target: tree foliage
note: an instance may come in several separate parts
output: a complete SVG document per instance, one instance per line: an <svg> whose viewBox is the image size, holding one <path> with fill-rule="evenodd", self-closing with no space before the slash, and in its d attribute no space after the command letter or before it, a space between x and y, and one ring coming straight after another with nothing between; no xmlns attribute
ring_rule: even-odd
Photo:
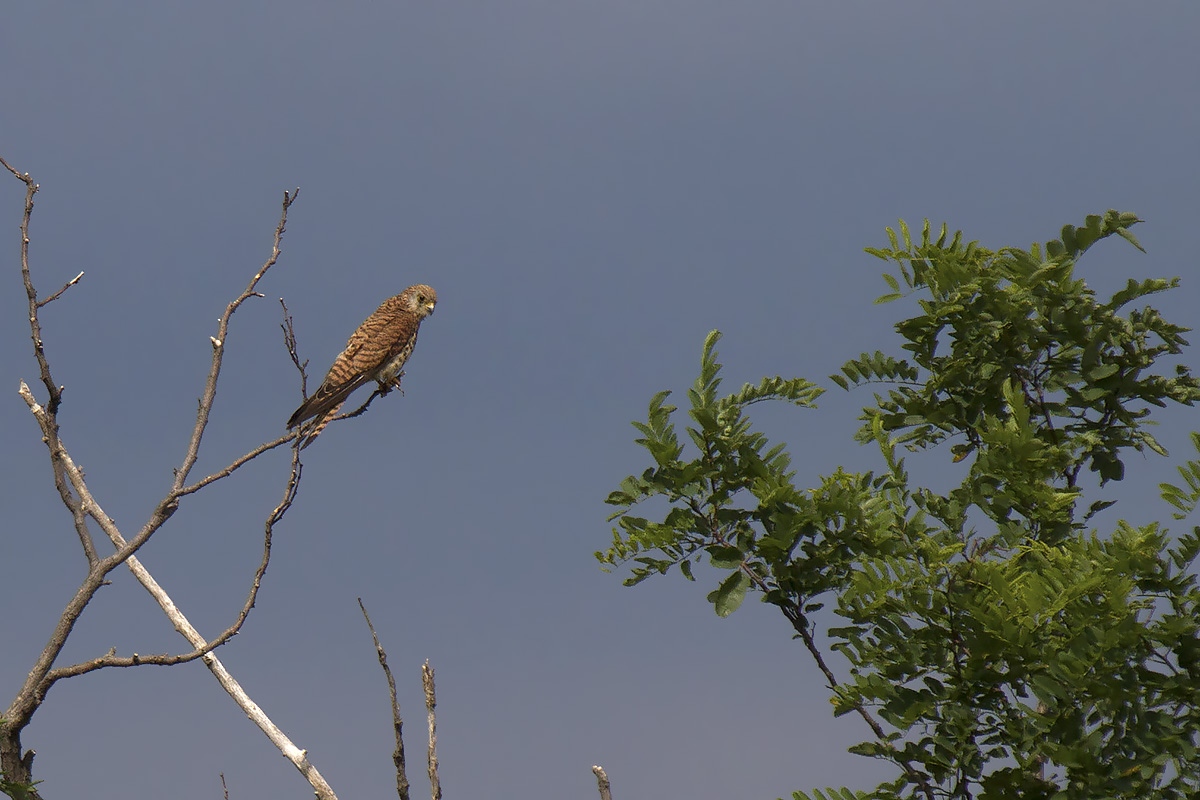
<svg viewBox="0 0 1200 800"><path fill-rule="evenodd" d="M677 567L691 581L693 563L705 561L723 575L708 597L718 615L727 616L752 592L782 612L826 677L836 713L861 715L872 735L851 751L895 764L895 777L869 791L830 790L794 798L1189 798L1200 792L1200 596L1192 566L1200 549L1200 527L1172 535L1162 525L1119 522L1101 533L1087 524L1113 501L1102 490L1123 477L1128 450L1167 453L1148 431L1152 409L1200 399L1200 383L1181 365L1163 364L1183 352L1186 331L1137 301L1175 287L1179 280L1134 280L1103 302L1076 273L1080 260L1097 241L1116 235L1142 249L1130 230L1138 217L1110 210L1044 244L990 250L925 224L917 241L905 224L888 231L889 247L867 251L892 265L882 303L911 297L919 313L896 324L904 355L868 354L849 360L831 380L843 389L879 385L855 438L879 448L881 469L860 474L836 468L809 490L796 486L787 451L754 429L747 407L762 400L783 400L811 410L823 389L803 379L772 378L722 397L715 331L704 341L700 375L688 393L687 447L681 443L668 391L653 396L646 421L633 423L653 465L624 479L606 501L616 507L612 546L595 555L606 569L630 565L629 585ZM912 480L902 453L940 449L962 466L959 485L939 493ZM1180 466L1184 486L1162 485L1163 496L1181 520L1200 502L1200 460ZM827 604L828 645L845 659L840 677L814 636L814 615ZM636 514L651 497L667 503L661 519Z"/></svg>

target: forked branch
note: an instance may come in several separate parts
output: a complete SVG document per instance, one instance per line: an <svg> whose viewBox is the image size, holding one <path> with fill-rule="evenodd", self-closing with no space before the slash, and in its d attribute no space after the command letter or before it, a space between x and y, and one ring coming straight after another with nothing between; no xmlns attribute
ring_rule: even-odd
<svg viewBox="0 0 1200 800"><path fill-rule="evenodd" d="M257 447L218 472L188 486L185 481L196 460L215 397L230 319L245 300L260 295L255 287L277 260L289 210L296 193L285 193L280 221L276 228L271 255L219 320L217 336L211 338L213 349L212 363L182 466L176 470L173 485L138 532L128 541L91 493L83 475L60 439L57 413L61 405L63 388L54 382L42 342L39 310L60 296L82 278L82 272L45 300L38 299L29 268L29 225L38 185L26 174L20 174L1 158L0 164L26 185L25 207L21 227L21 271L28 302L31 336L42 382L48 394L48 403L41 405L23 381L19 390L40 428L49 453L56 486L71 516L88 562L88 573L56 624L49 641L35 661L19 691L0 718L0 768L11 785L30 786L33 751L22 752L21 733L55 681L106 667L128 667L150 664L169 665L201 658L233 699L307 779L319 799L336 800L336 795L307 759L306 752L294 745L246 694L212 651L238 633L253 607L270 559L273 526L281 520L294 501L301 476L301 465L294 451L283 497L265 521L263 555L242 609L234 623L217 637L209 641L195 630L134 554L178 509L179 499L229 475L254 458L289 441L290 434ZM194 649L185 654L118 657L114 651L87 662L56 669L52 667L81 613L112 570L124 563ZM89 516L113 543L115 551L101 559L89 531ZM30 788L25 792L31 800L39 800L36 790Z"/></svg>
<svg viewBox="0 0 1200 800"><path fill-rule="evenodd" d="M217 334L210 338L213 350L211 365L199 406L196 421L183 463L176 472L172 492L177 493L182 489L197 458L202 438L211 413L225 350L225 343L231 317L248 298L262 296L256 289L258 283L277 261L280 254L282 238L286 228L288 211L298 195L299 189L291 193L285 192L280 219L275 231L271 254L240 295L230 302L219 320Z"/></svg>

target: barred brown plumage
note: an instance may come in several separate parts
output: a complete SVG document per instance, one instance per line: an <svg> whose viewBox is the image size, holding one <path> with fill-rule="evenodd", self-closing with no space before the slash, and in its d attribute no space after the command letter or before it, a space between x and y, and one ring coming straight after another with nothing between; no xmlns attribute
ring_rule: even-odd
<svg viewBox="0 0 1200 800"><path fill-rule="evenodd" d="M436 291L422 284L409 287L401 293L386 300L354 331L342 353L338 355L318 389L292 414L287 423L289 429L315 419L303 435L303 446L310 444L336 414L351 393L371 380L376 380L383 393L399 385L399 377L402 368L414 349L420 324L423 319L433 313L437 300Z"/></svg>

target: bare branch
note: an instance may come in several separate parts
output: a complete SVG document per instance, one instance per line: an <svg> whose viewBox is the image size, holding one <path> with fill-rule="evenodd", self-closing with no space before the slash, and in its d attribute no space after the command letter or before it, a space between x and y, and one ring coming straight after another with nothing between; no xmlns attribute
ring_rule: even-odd
<svg viewBox="0 0 1200 800"><path fill-rule="evenodd" d="M375 398L384 396L391 391L392 386L378 386L362 405L353 411L333 417L330 422L340 421L357 417L365 413ZM399 388L400 378L405 374L402 370L393 381L393 387ZM403 395L402 389L400 394Z"/></svg>
<svg viewBox="0 0 1200 800"><path fill-rule="evenodd" d="M153 526L149 521L132 540L125 542L114 521L107 515L88 489L82 472L68 453L60 437L55 434L52 438L49 432L55 426L54 419L48 408L37 403L27 385L21 381L19 391L42 429L47 446L54 448L51 453L52 460L58 463L78 498L79 507L83 513L95 520L105 534L116 544L116 538L122 539L116 552L97 562L94 571L98 572L101 578L138 550L145 542L177 509L177 503L169 496L159 503L152 518Z"/></svg>
<svg viewBox="0 0 1200 800"><path fill-rule="evenodd" d="M77 283L85 274L82 270L79 274L69 281L62 287L47 298L37 302L37 307L40 308L45 306L57 299L71 287Z"/></svg>
<svg viewBox="0 0 1200 800"><path fill-rule="evenodd" d="M47 390L49 398L48 407L51 417L55 414L61 402L61 388L54 383L44 352L38 315L39 304L29 268L29 227L34 205L34 197L40 187L32 179L28 173L19 173L4 160L0 159L1 164L26 185L26 193L23 216L20 227L21 237L21 271L28 302L31 336L34 346L35 357L38 363L41 379Z"/></svg>
<svg viewBox="0 0 1200 800"><path fill-rule="evenodd" d="M294 500L303 468L294 452L289 480L285 489L284 498L268 517L265 523L263 555L254 576L248 597L234 623L214 639L188 653L140 655L136 653L127 657L118 657L113 648L104 656L69 666L51 670L42 682L41 691L43 695L57 680L108 667L124 668L147 665L160 666L171 666L200 658L220 646L239 633L256 601L257 595L270 560L274 525L282 519Z"/></svg>
<svg viewBox="0 0 1200 800"><path fill-rule="evenodd" d="M436 699L434 683L434 672L427 659L422 666L422 680L427 711L429 740L428 753L428 773L431 785L431 800L441 800L442 796L438 771L436 724L435 710L436 706Z"/></svg>
<svg viewBox="0 0 1200 800"><path fill-rule="evenodd" d="M73 523L88 563L89 571L95 569L100 560L87 521L88 514L79 498L73 493L62 461L56 456L57 450L51 450L51 463L54 482L62 501L71 514ZM45 422L39 421L48 444L52 441L57 441L57 435L52 436L49 432L57 427L48 415ZM32 402L31 410L35 407L40 408L34 400L26 384L22 381L18 391L28 404Z"/></svg>
<svg viewBox="0 0 1200 800"><path fill-rule="evenodd" d="M284 321L281 325L284 335L285 346L292 361L300 374L302 398L307 399L307 378L306 369L308 360L301 362L299 358L293 320L284 300L280 298L280 302L283 311Z"/></svg>
<svg viewBox="0 0 1200 800"><path fill-rule="evenodd" d="M229 800L229 796L228 789L226 783L224 774L220 772L220 779L223 791L224 800Z"/></svg>
<svg viewBox="0 0 1200 800"><path fill-rule="evenodd" d="M336 795L314 766L308 762L306 751L297 747L249 697L211 650L200 657L227 693L289 761L293 763L314 789L319 800L336 800ZM167 594L133 554L157 527L151 528L149 522L133 540L126 542L111 519L104 517L105 521L97 520L117 549L115 553L100 562L100 569L115 567L123 561L137 579L147 590L163 610L179 633L197 650L202 650L209 644L178 609ZM75 466L64 453L64 459L68 472L86 503L94 506L93 518L103 513L88 492ZM289 480L284 500L268 520L268 525L273 524L291 504L299 474L297 462L294 458L293 479ZM259 575L246 606L252 606ZM259 569L265 572L265 565Z"/></svg>
<svg viewBox="0 0 1200 800"><path fill-rule="evenodd" d="M217 384L221 369L230 320L241 304L251 297L262 295L256 291L257 284L271 267L275 264L281 252L281 241L286 228L288 210L298 195L299 189L292 193L284 192L280 219L275 231L271 254L240 295L230 303L219 320L217 334L210 338L213 350L212 360L204 391L199 403L196 421L182 465L177 469L171 493L176 494L182 489L197 458L204 431L208 422L215 397Z"/></svg>
<svg viewBox="0 0 1200 800"><path fill-rule="evenodd" d="M270 442L265 443L241 456L221 471L214 473L199 481L173 492L175 497L181 497L195 492L216 481L229 476L240 467L262 454L295 439L299 433L289 433ZM292 361L300 373L302 385L302 392L306 393L306 369L307 361L300 362L297 352L293 321L282 297L280 301L284 314L284 322L281 326L284 332L285 346Z"/></svg>
<svg viewBox="0 0 1200 800"><path fill-rule="evenodd" d="M56 412L61 402L62 388L54 383L44 351L38 312L41 307L57 297L82 277L82 273L45 301L38 301L29 266L29 230L35 195L39 189L28 173L20 174L1 157L0 164L26 185L26 196L21 225L21 271L28 302L30 330L41 379L49 395L47 424L42 426L44 435L49 441L51 453L55 450L53 443L57 439L58 429ZM86 524L86 517L77 498L72 495L61 465L52 458L52 469L56 486L65 505L70 512L91 570L97 562L98 557L93 540Z"/></svg>
<svg viewBox="0 0 1200 800"><path fill-rule="evenodd" d="M295 433L289 433L272 441L262 444L236 459L227 467L195 483L180 489L174 493L175 497L182 497L196 492L214 482L230 475L239 468L255 458L290 441L295 437Z"/></svg>
<svg viewBox="0 0 1200 800"><path fill-rule="evenodd" d="M597 765L592 767L593 772L597 778L601 800L612 800L610 784L607 774L601 766Z"/></svg>
<svg viewBox="0 0 1200 800"><path fill-rule="evenodd" d="M154 531L144 528L133 541L126 542L113 522L105 517L108 522L99 522L117 549L113 555L101 561L101 569L114 567L123 561L139 582L145 587L172 622L175 628L198 651L208 651L198 654L228 694L279 750L297 767L322 800L336 800L336 795L313 765L308 762L306 752L295 745L250 698L211 650L216 645L206 641L178 609L171 599L132 552ZM284 499L267 520L267 534L263 561L256 575L250 596L238 621L217 640L225 641L232 636L241 625L253 604L269 557L270 529L286 512L294 498L300 475L299 461L293 457L293 470L286 487ZM87 503L95 503L86 489L76 467L64 453L64 461L73 480L79 480L76 486ZM95 510L103 516L97 504Z"/></svg>
<svg viewBox="0 0 1200 800"><path fill-rule="evenodd" d="M10 782L32 783L31 769L34 751L22 752L20 734L41 702L40 683L61 651L79 615L103 582L103 570L86 522L87 510L82 497L72 493L64 465L53 455L60 450L56 412L61 403L62 388L54 382L45 354L39 319L39 303L29 267L29 231L35 196L39 188L28 173L19 173L1 157L0 164L26 186L24 209L21 224L21 273L27 299L31 339L42 382L48 393L48 403L44 409L34 401L28 386L22 381L19 390L35 414L50 452L53 477L62 501L69 511L88 562L88 573L56 624L49 641L38 656L10 705L0 718L0 769ZM35 800L39 794L34 790L28 794Z"/></svg>
<svg viewBox="0 0 1200 800"><path fill-rule="evenodd" d="M60 439L56 417L63 390L53 382L42 344L38 310L79 280L79 276L45 301L38 302L28 266L29 226L37 184L1 159L0 163L26 185L26 200L22 226L22 274L27 296L34 353L50 399L45 406L39 404L26 384L21 381L20 392L41 428L64 504L70 510L89 561L88 573L56 624L49 641L38 656L12 703L0 716L0 765L9 781L30 783L33 751L21 752L20 734L57 679L106 666L131 666L141 663L175 663L200 657L229 695L306 778L320 800L337 800L334 792L307 759L307 753L294 745L248 696L211 651L237 633L255 602L269 559L272 526L281 519L293 502L300 477L300 463L295 453L284 497L265 522L264 555L241 613L233 625L210 643L198 633L135 556L136 551L177 511L179 498L231 473L247 461L289 439L261 446L216 474L185 490L186 477L197 457L200 442L211 411L230 317L247 298L261 295L254 288L278 257L288 209L296 196L285 193L280 221L275 232L272 254L239 297L229 304L219 323L218 336L213 338L214 358L182 468L176 471L174 484L133 539L127 541L90 492L83 475ZM55 671L51 669L79 617L109 573L123 562L155 599L176 628L195 649L193 653L177 656L116 658L115 651L91 662ZM99 559L85 521L90 516L114 544L115 552Z"/></svg>
<svg viewBox="0 0 1200 800"><path fill-rule="evenodd" d="M403 722L400 714L397 698L395 681L387 661L386 653L382 647L362 599L358 597L358 603L370 630L377 653L378 659L388 684L392 710L394 735L396 745L393 755L393 759L396 771L396 780L397 792L400 800L409 800L409 784L406 774L405 756L402 733Z"/></svg>

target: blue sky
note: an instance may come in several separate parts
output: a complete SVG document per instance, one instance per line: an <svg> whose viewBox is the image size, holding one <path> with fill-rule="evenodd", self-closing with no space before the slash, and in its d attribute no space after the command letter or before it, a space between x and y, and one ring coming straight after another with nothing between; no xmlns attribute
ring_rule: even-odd
<svg viewBox="0 0 1200 800"><path fill-rule="evenodd" d="M943 220L990 246L1033 242L1109 207L1138 212L1145 257L1119 242L1102 243L1079 269L1101 291L1135 277L1182 275L1183 288L1156 301L1172 320L1195 326L1200 293L1194 271L1200 129L1200 11L1193 4L1006 4L511 0L507 2L13 4L0 27L0 155L42 183L32 231L35 277L44 295L84 269L85 279L43 312L45 344L65 393L61 434L107 512L129 533L144 521L182 459L218 316L267 256L283 190L300 186L280 261L233 322L222 383L197 472L209 472L280 431L301 395L280 340L278 298L286 298L315 379L379 301L418 281L435 286L440 301L406 370L405 393L377 403L368 416L332 427L306 452L302 494L276 535L276 552L254 615L220 658L346 799L393 792L386 688L354 598L366 601L398 676L416 791L423 792L420 663L428 657L438 672L442 780L447 797L594 797L593 763L607 767L617 797L771 798L830 783L866 789L883 770L844 751L869 734L853 718L832 719L820 676L781 618L755 602L719 621L703 598L712 585L665 578L627 590L590 557L611 539L603 499L623 475L645 468L630 427L654 392L691 383L705 332L718 327L729 386L775 373L822 381L846 359L890 344L900 305L874 306L882 264L864 253L897 218ZM56 686L24 736L47 796L213 798L223 771L232 797L303 795L308 787L198 665L94 673ZM53 487L44 447L15 385L36 378L16 260L22 184L1 180L0 367L11 393L0 407L4 450L0 684L6 706L84 571L77 541ZM258 556L262 521L282 492L287 454L278 452L190 500L142 552L143 560L203 633L223 630L241 605ZM121 571L82 617L63 661L185 647L142 589ZM851 442L856 412L870 397L833 390L817 412L763 408L763 428L791 445L801 482L836 468L876 467L875 455ZM1165 517L1153 494L1173 462L1133 458L1118 510L1135 522ZM1158 437L1169 447L1198 425L1190 408L1166 414Z"/></svg>

